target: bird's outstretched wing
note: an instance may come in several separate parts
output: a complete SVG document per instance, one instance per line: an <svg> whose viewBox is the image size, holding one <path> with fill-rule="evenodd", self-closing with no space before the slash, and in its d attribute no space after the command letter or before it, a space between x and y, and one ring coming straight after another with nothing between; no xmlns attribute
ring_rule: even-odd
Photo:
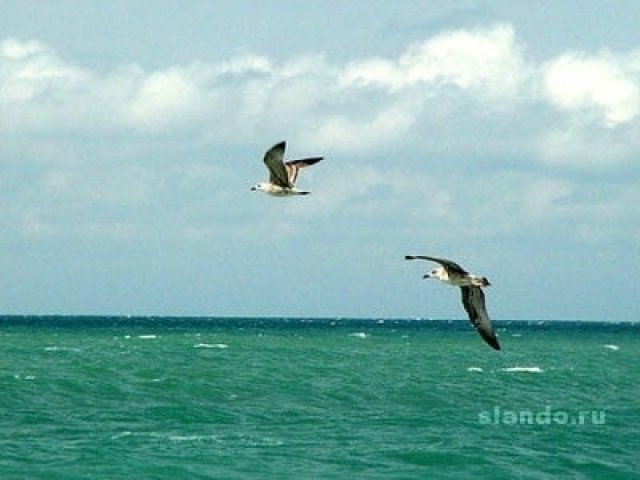
<svg viewBox="0 0 640 480"><path fill-rule="evenodd" d="M465 275L468 273L466 270L456 263L450 260L436 257L426 256L419 255L419 256L406 255L405 258L407 260L421 259L422 260L429 260L441 264L448 272L453 273L457 273Z"/></svg>
<svg viewBox="0 0 640 480"><path fill-rule="evenodd" d="M474 326L485 341L489 345L496 350L500 350L501 348L498 342L485 306L485 296L483 291L480 287L472 286L462 286L461 290L463 306L468 314L470 322Z"/></svg>
<svg viewBox="0 0 640 480"><path fill-rule="evenodd" d="M293 186L289 181L287 170L283 162L283 158L287 142L283 141L271 147L265 154L264 161L269 171L270 175L269 181L274 184L284 188L290 188Z"/></svg>
<svg viewBox="0 0 640 480"><path fill-rule="evenodd" d="M323 157L309 157L311 158L306 158L289 161L285 163L285 167L288 175L288 180L291 186L293 186L297 178L300 169L309 166L313 165L323 159Z"/></svg>

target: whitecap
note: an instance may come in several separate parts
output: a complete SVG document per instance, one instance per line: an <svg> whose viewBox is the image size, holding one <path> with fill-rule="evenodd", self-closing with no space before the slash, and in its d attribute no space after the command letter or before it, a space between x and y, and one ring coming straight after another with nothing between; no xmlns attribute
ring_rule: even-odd
<svg viewBox="0 0 640 480"><path fill-rule="evenodd" d="M603 347L608 349L616 351L619 350L619 346L612 344L605 344L607 345L603 345Z"/></svg>
<svg viewBox="0 0 640 480"><path fill-rule="evenodd" d="M194 344L194 348L217 348L221 349L228 348L228 345L223 343L210 344L206 343L205 343Z"/></svg>
<svg viewBox="0 0 640 480"><path fill-rule="evenodd" d="M71 347L53 346L49 346L44 348L45 352L46 351L52 352L61 351L80 352L82 350L79 348Z"/></svg>
<svg viewBox="0 0 640 480"><path fill-rule="evenodd" d="M467 371L472 372L483 372L483 369L480 367L469 367L468 366Z"/></svg>
<svg viewBox="0 0 640 480"><path fill-rule="evenodd" d="M355 332L349 334L350 337L365 338L368 336L365 332Z"/></svg>
<svg viewBox="0 0 640 480"><path fill-rule="evenodd" d="M501 369L502 371L509 372L521 372L538 373L542 373L545 371L544 370L537 366L527 367L519 366L515 366L513 367L509 367Z"/></svg>
<svg viewBox="0 0 640 480"><path fill-rule="evenodd" d="M523 335L520 333L514 333L510 336L515 337L520 337Z"/></svg>
<svg viewBox="0 0 640 480"><path fill-rule="evenodd" d="M153 334L145 334L141 335L138 335L138 338L141 339L156 339L157 337L157 335Z"/></svg>
<svg viewBox="0 0 640 480"><path fill-rule="evenodd" d="M202 435L195 434L191 435L169 435L169 440L175 442L198 442L213 441L217 441L217 437L214 435Z"/></svg>

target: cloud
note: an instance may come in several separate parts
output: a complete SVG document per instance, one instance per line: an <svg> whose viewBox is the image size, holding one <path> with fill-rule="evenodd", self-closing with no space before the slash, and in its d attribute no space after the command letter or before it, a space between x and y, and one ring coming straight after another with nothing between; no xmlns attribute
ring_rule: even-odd
<svg viewBox="0 0 640 480"><path fill-rule="evenodd" d="M250 137L281 137L284 131L290 140L315 149L329 145L333 152L365 155L400 140L417 145L425 138L437 138L440 144L461 145L477 131L493 124L496 138L514 134L515 122L539 145L525 148L539 151L543 161L552 166L563 163L561 151L575 152L569 162L578 166L581 147L588 138L590 151L606 150L606 134L594 129L594 122L583 121L594 116L609 130L637 124L640 102L639 86L640 53L588 55L568 52L541 64L528 60L512 26L500 24L483 28L449 30L409 46L395 58L362 58L342 64L332 63L322 55L304 55L277 62L265 56L252 54L234 56L217 63L192 62L148 71L138 65L123 65L105 73L81 67L61 57L56 51L38 41L6 40L2 42L0 103L6 120L0 124L0 133L34 131L63 134L107 132L125 139L136 133L179 137L186 134L213 144L233 144ZM551 122L547 121L553 113L561 113ZM486 140L495 142L489 131ZM625 151L616 156L627 159Z"/></svg>
<svg viewBox="0 0 640 480"><path fill-rule="evenodd" d="M551 167L569 167L589 171L619 170L637 161L637 154L640 149L640 126L634 126L630 128L603 128L598 124L588 124L586 125L557 125L556 128L541 132L538 142L537 153L541 161Z"/></svg>
<svg viewBox="0 0 640 480"><path fill-rule="evenodd" d="M37 102L44 106L61 101L61 97L79 88L91 79L91 73L59 58L50 48L38 41L21 42L13 39L3 40L0 46L0 103L4 107L16 106Z"/></svg>
<svg viewBox="0 0 640 480"><path fill-rule="evenodd" d="M198 74L190 69L175 68L170 70L154 72L146 76L139 85L131 100L128 110L128 119L132 125L144 129L164 129L187 124L206 108L207 95L205 89L198 81Z"/></svg>
<svg viewBox="0 0 640 480"><path fill-rule="evenodd" d="M6 151L21 164L44 161L43 172L25 174L30 186L23 186L24 207L11 211L11 219L21 215L32 232L61 232L71 224L134 224L144 217L160 226L163 211L180 223L180 229L204 235L220 230L201 220L209 215L221 222L229 221L221 208L207 208L203 200L193 200L193 187L229 199L235 187L246 188L238 173L237 152L256 156L254 171L263 174L258 159L269 142L287 138L292 154L321 154L340 167L326 167L327 177L309 172L301 181L331 192L330 198L306 202L316 214L331 216L348 211L369 221L382 214L416 223L431 220L452 230L472 227L473 232L508 232L548 221L545 212L559 212L576 187L564 178L564 168L618 172L634 161L640 146L639 53L565 53L540 64L528 59L511 26L502 24L483 28L446 31L409 46L394 58L361 58L340 65L321 55L304 55L280 61L254 54L233 56L217 63L194 62L149 70L133 63L107 71L92 70L64 58L52 48L38 41L4 40L0 50L0 131ZM544 183L537 177L515 180L504 172L535 167L545 169ZM216 164L215 174L208 172L209 189L185 174ZM194 203L183 205L178 198L191 198ZM283 220L282 231L291 232ZM467 205L478 205L471 214Z"/></svg>
<svg viewBox="0 0 640 480"><path fill-rule="evenodd" d="M327 115L312 136L311 142L315 145L331 145L335 151L360 152L367 152L378 145L390 142L406 134L414 123L415 117L410 108L403 108L399 105L394 105L389 107L380 109L365 117L351 118L346 115Z"/></svg>
<svg viewBox="0 0 640 480"><path fill-rule="evenodd" d="M591 56L579 53L566 53L552 60L544 69L543 78L545 93L554 106L562 110L580 115L588 114L590 110L594 110L606 126L612 128L636 119L640 111L640 65L637 53L627 58L604 54Z"/></svg>
<svg viewBox="0 0 640 480"><path fill-rule="evenodd" d="M377 58L353 62L346 67L340 79L342 86L376 86L395 91L419 85L425 87L447 85L493 97L515 95L519 90L526 77L526 66L519 48L516 43L513 28L507 25L499 25L488 29L462 30L443 33L425 41L412 46L396 60L386 60Z"/></svg>

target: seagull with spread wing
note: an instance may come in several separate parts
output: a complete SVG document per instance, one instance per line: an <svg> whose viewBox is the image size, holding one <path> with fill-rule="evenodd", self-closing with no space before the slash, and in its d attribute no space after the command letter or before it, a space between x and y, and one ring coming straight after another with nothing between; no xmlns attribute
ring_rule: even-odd
<svg viewBox="0 0 640 480"><path fill-rule="evenodd" d="M468 273L465 269L453 261L446 259L428 256L415 256L407 255L404 259L409 260L417 259L433 261L441 265L423 276L423 278L435 278L447 284L460 287L462 298L462 303L469 317L470 322L477 330L487 344L496 350L501 350L485 306L485 297L482 287L490 286L491 284L486 277Z"/></svg>
<svg viewBox="0 0 640 480"><path fill-rule="evenodd" d="M251 190L259 190L273 196L307 195L311 192L300 190L294 185L300 169L313 165L323 159L323 157L313 157L300 159L284 162L283 159L286 146L286 142L282 141L271 148L265 153L264 162L269 171L269 181L259 183L251 188Z"/></svg>

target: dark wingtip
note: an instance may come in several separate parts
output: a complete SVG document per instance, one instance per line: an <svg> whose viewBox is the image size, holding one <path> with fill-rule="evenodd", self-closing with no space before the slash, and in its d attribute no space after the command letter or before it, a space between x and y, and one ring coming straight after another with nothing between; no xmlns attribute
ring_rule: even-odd
<svg viewBox="0 0 640 480"><path fill-rule="evenodd" d="M415 257L411 255L405 255L404 259L407 260L411 260L415 259Z"/></svg>
<svg viewBox="0 0 640 480"><path fill-rule="evenodd" d="M323 160L323 157L311 157L309 158L303 159L307 166L310 166L315 164Z"/></svg>
<svg viewBox="0 0 640 480"><path fill-rule="evenodd" d="M488 334L486 335L481 332L481 334L486 343L490 346L495 350L500 351L501 347L495 335L490 335Z"/></svg>

